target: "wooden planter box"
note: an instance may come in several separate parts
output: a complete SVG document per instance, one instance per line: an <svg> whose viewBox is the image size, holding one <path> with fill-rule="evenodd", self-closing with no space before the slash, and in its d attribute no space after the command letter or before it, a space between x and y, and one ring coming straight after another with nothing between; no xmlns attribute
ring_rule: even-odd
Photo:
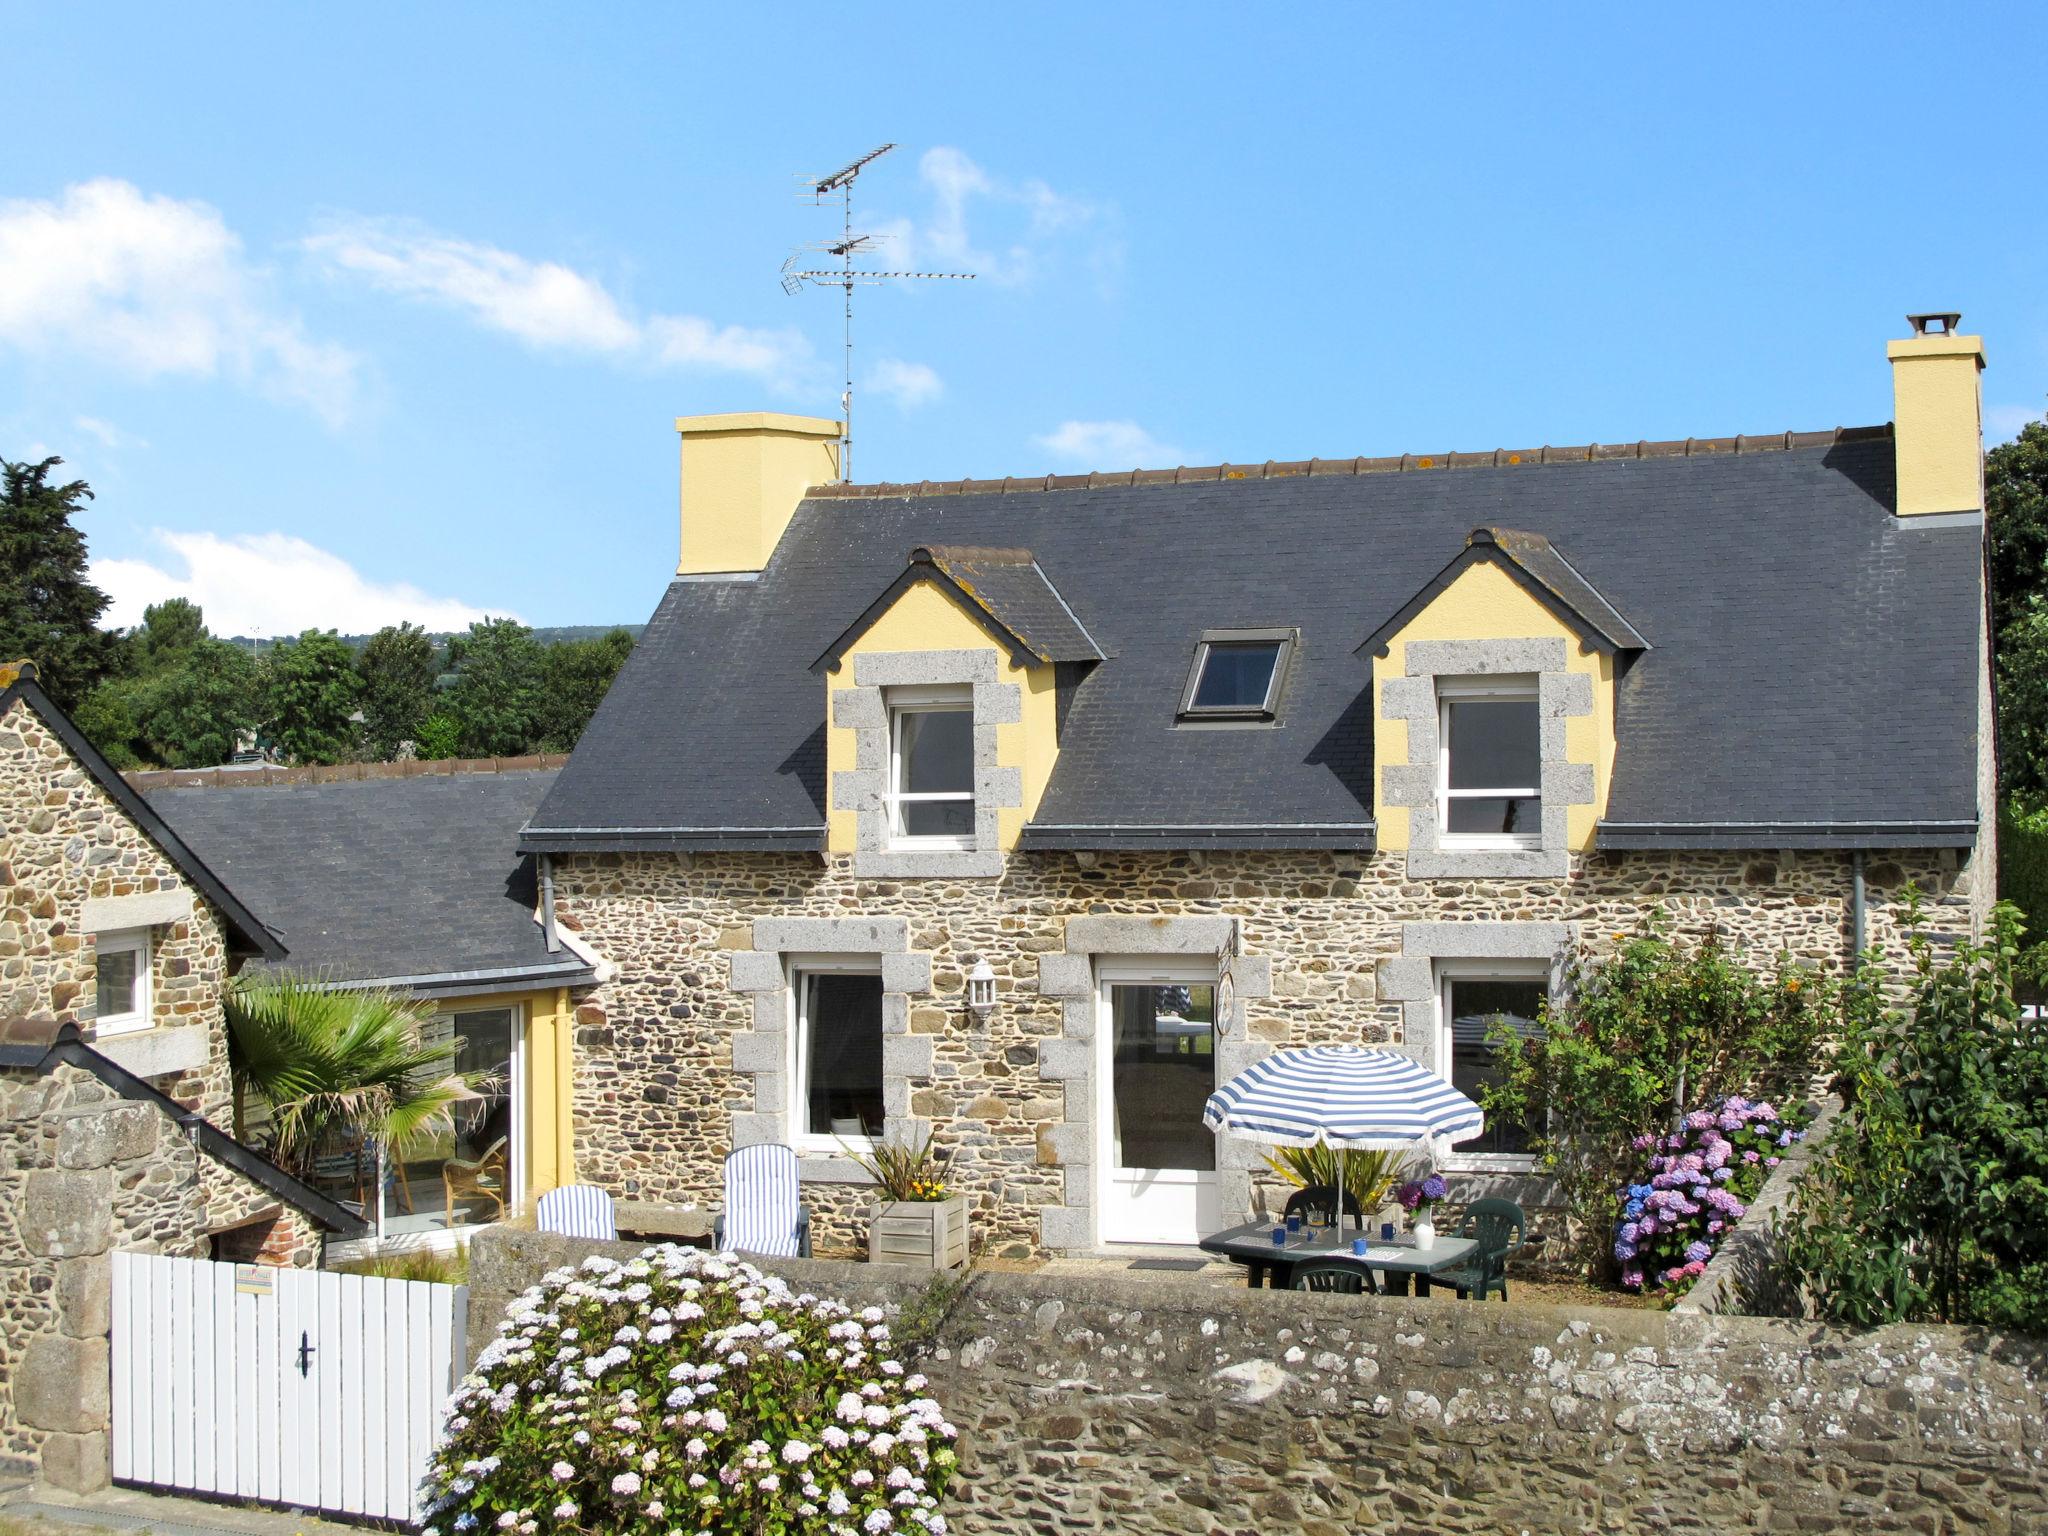
<svg viewBox="0 0 2048 1536"><path fill-rule="evenodd" d="M895 1264L930 1270L949 1269L965 1266L969 1258L967 1196L957 1195L938 1202L888 1202L871 1208L869 1262Z"/></svg>

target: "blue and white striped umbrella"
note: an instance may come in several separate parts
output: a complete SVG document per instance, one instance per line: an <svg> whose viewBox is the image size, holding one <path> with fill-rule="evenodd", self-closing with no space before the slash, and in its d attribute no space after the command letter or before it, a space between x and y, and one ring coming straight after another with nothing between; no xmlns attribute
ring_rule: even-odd
<svg viewBox="0 0 2048 1536"><path fill-rule="evenodd" d="M1212 1130L1227 1130L1281 1146L1312 1146L1319 1140L1344 1149L1398 1149L1424 1140L1440 1146L1477 1136L1484 1127L1483 1110L1468 1097L1411 1058L1390 1050L1345 1046L1311 1046L1281 1050L1264 1057L1215 1091L1205 1103L1204 1124Z"/></svg>

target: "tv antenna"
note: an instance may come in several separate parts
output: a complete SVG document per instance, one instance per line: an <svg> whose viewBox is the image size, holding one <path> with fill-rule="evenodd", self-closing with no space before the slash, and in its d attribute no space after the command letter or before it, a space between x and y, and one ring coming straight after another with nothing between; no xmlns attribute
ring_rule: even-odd
<svg viewBox="0 0 2048 1536"><path fill-rule="evenodd" d="M888 142L827 176L804 179L804 190L798 194L821 206L834 197L842 206L842 235L838 240L808 243L783 263L781 280L784 291L795 296L806 283L843 292L845 373L839 463L841 482L850 480L853 379L853 329L855 287L896 280L972 280L976 274L963 272L898 271L857 268L854 261L876 258L883 237L854 234L851 213L853 185L863 169L898 146ZM819 255L839 258L839 267L806 266Z"/></svg>

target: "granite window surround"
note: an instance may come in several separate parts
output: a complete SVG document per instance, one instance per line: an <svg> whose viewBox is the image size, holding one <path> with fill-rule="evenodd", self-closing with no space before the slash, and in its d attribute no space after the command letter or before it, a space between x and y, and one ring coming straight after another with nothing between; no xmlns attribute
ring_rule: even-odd
<svg viewBox="0 0 2048 1536"><path fill-rule="evenodd" d="M1022 770L998 765L997 727L1022 721L1022 687L998 681L1002 654L993 649L887 652L853 656L854 686L832 693L833 725L854 732L856 767L834 773L833 803L856 812L855 875L867 878L999 878L1005 866L998 833L999 811L1023 807ZM895 847L889 815L893 739L887 691L894 688L962 686L969 692L973 717L975 815L971 847Z"/></svg>
<svg viewBox="0 0 2048 1536"><path fill-rule="evenodd" d="M1105 1085L1098 1081L1097 1032L1100 1026L1097 961L1108 956L1123 959L1201 957L1218 965L1217 1031L1214 1052L1216 1082L1224 1083L1275 1048L1270 1042L1250 1038L1246 1003L1271 996L1272 961L1239 953L1243 941L1238 918L1205 915L1188 917L1094 916L1068 918L1064 931L1064 951L1039 955L1039 992L1062 1003L1062 1034L1039 1041L1039 1080L1064 1091L1064 1119L1046 1130L1041 1139L1064 1174L1065 1204L1040 1209L1041 1242L1046 1248L1073 1253L1091 1253L1097 1244L1096 1114L1102 1110ZM1225 1212L1250 1208L1253 1171L1264 1167L1258 1142L1227 1134L1218 1139L1218 1194Z"/></svg>
<svg viewBox="0 0 2048 1536"><path fill-rule="evenodd" d="M731 1145L792 1144L795 1121L791 1082L792 958L821 956L872 959L882 979L884 1139L915 1143L933 1130L929 1121L911 1118L912 1079L928 1079L933 1071L934 1037L909 1033L910 999L932 993L931 954L910 952L907 918L854 918L760 918L753 923L752 949L731 951L729 989L751 1001L752 1027L733 1036L734 1072L752 1081L752 1108L732 1114ZM870 1176L846 1155L799 1153L799 1177L804 1182L870 1184Z"/></svg>
<svg viewBox="0 0 2048 1536"><path fill-rule="evenodd" d="M1412 641L1404 647L1405 675L1386 679L1381 688L1380 718L1407 723L1408 760L1382 765L1382 796L1387 806L1407 808L1410 822L1406 872L1413 878L1558 878L1570 874L1567 807L1594 803L1594 765L1567 760L1566 720L1593 713L1592 678L1567 669L1567 644L1561 637L1514 640ZM1439 823L1439 679L1531 675L1537 679L1542 815L1540 845L1534 848L1467 848L1445 843Z"/></svg>
<svg viewBox="0 0 2048 1536"><path fill-rule="evenodd" d="M1496 961L1522 969L1531 961L1548 965L1552 1001L1560 998L1566 975L1564 961L1576 937L1576 925L1566 921L1422 921L1401 923L1401 955L1379 961L1375 985L1380 1000L1401 1005L1403 1025L1399 1051L1448 1080L1448 1064L1441 1059L1442 1034L1438 1012L1442 962ZM1560 1196L1550 1175L1503 1166L1459 1170L1455 1178L1461 1201L1500 1196L1528 1206L1556 1205Z"/></svg>

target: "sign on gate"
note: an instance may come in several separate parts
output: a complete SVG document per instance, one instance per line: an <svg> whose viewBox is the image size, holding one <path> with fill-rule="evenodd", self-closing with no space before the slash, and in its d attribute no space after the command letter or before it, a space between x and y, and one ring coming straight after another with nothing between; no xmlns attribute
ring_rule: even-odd
<svg viewBox="0 0 2048 1536"><path fill-rule="evenodd" d="M417 1518L416 1493L465 1352L466 1287L116 1252L113 1259L112 1392L112 1469L115 1479L408 1522Z"/></svg>

